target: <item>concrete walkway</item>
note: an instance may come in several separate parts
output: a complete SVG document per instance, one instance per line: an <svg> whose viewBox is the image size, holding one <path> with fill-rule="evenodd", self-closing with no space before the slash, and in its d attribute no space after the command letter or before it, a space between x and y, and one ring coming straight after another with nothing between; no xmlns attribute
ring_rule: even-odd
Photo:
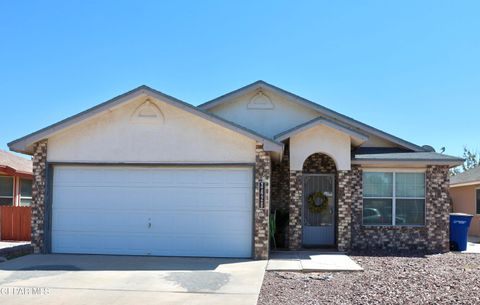
<svg viewBox="0 0 480 305"><path fill-rule="evenodd" d="M0 241L0 249L12 248L13 247L19 246L26 245L30 244L30 242L24 241Z"/></svg>
<svg viewBox="0 0 480 305"><path fill-rule="evenodd" d="M163 304L174 305L178 304L207 305L217 304L256 305L262 283L267 261L260 261L233 259L121 256L91 255L66 255L50 254L48 255L30 255L11 260L0 264L0 304L5 305L29 304L44 305L66 304L73 305L87 304L92 305Z"/></svg>
<svg viewBox="0 0 480 305"><path fill-rule="evenodd" d="M286 271L309 272L324 272L347 271L363 271L363 268L355 262L344 253L335 252L325 253L327 252L304 251L284 251L280 252L275 252L271 253L271 257L267 264L267 271Z"/></svg>
<svg viewBox="0 0 480 305"><path fill-rule="evenodd" d="M468 238L467 249L466 251L462 251L461 253L472 254L480 254L480 237L469 236Z"/></svg>

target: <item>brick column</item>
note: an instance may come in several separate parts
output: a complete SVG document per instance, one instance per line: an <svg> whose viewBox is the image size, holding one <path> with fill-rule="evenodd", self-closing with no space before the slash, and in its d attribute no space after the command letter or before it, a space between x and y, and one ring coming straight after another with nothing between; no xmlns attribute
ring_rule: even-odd
<svg viewBox="0 0 480 305"><path fill-rule="evenodd" d="M450 210L449 189L449 166L428 166L426 172L426 216L427 238L427 250L430 252L449 252L449 216Z"/></svg>
<svg viewBox="0 0 480 305"><path fill-rule="evenodd" d="M31 209L32 207L31 226L31 243L34 249L34 253L44 253L46 249L44 243L44 235L45 199L46 187L47 147L47 142L45 139L44 141L38 142L34 144L33 153L33 173L32 196L32 202Z"/></svg>
<svg viewBox="0 0 480 305"><path fill-rule="evenodd" d="M348 251L351 249L352 239L352 207L357 207L362 205L362 172L359 166L352 165L351 171L338 171L338 213L337 236L337 246L339 251Z"/></svg>
<svg viewBox="0 0 480 305"><path fill-rule="evenodd" d="M268 259L269 255L269 219L270 197L271 171L271 162L270 155L262 149L264 145L257 143L256 148L255 182L255 214L254 251L254 259ZM260 183L263 183L263 207L260 198L261 194Z"/></svg>
<svg viewBox="0 0 480 305"><path fill-rule="evenodd" d="M303 190L302 175L302 171L294 171L290 170L290 194L289 217L289 244L288 246L290 250L297 250L301 248L302 244L302 196Z"/></svg>

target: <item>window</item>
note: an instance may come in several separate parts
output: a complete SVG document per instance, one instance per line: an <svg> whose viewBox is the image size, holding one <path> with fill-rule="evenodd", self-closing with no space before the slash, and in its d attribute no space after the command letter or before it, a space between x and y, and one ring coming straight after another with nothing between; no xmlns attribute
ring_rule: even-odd
<svg viewBox="0 0 480 305"><path fill-rule="evenodd" d="M13 177L5 176L0 176L0 205L13 205L13 190L14 192L13 185Z"/></svg>
<svg viewBox="0 0 480 305"><path fill-rule="evenodd" d="M32 201L32 180L28 179L20 179L20 206L30 206Z"/></svg>
<svg viewBox="0 0 480 305"><path fill-rule="evenodd" d="M384 172L363 172L363 225L424 225L425 215L425 173Z"/></svg>
<svg viewBox="0 0 480 305"><path fill-rule="evenodd" d="M480 189L476 189L476 214L480 214Z"/></svg>

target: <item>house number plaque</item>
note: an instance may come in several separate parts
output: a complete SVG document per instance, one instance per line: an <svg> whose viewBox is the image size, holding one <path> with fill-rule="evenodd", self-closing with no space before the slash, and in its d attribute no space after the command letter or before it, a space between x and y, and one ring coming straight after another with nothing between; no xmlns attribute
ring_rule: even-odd
<svg viewBox="0 0 480 305"><path fill-rule="evenodd" d="M265 204L265 182L259 182L259 208L264 208Z"/></svg>

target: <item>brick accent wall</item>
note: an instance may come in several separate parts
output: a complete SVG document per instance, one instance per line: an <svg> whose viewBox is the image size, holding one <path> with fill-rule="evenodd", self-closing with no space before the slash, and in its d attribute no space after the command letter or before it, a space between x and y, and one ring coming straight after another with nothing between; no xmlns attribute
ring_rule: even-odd
<svg viewBox="0 0 480 305"><path fill-rule="evenodd" d="M289 223L289 242L288 246L290 250L297 250L301 248L302 244L302 213L301 215L302 208L303 184L302 175L302 171L290 171L290 189Z"/></svg>
<svg viewBox="0 0 480 305"><path fill-rule="evenodd" d="M366 226L362 226L362 213L363 201L361 196L352 196L351 235L352 250L372 250L376 249L393 251L412 250L426 251L432 253L445 252L449 251L449 219L450 203L448 197L448 187L449 183L448 170L448 166L428 166L426 172L426 213L425 226L420 227ZM361 169L356 168L351 170L356 173L349 175L355 177L350 183L350 188L355 189L362 187L362 182Z"/></svg>
<svg viewBox="0 0 480 305"><path fill-rule="evenodd" d="M256 149L255 181L255 197L254 242L254 259L267 259L269 255L269 218L270 196L271 174L271 162L270 155L263 150L263 144L257 144ZM264 205L261 207L260 196L260 182L264 182Z"/></svg>
<svg viewBox="0 0 480 305"><path fill-rule="evenodd" d="M31 226L31 244L33 247L35 253L45 253L44 237L45 231L44 225L45 211L46 180L47 180L46 174L47 164L47 141L42 141L35 144L33 150L33 173L32 196L32 202L31 209L32 207Z"/></svg>
<svg viewBox="0 0 480 305"><path fill-rule="evenodd" d="M449 214L451 210L451 202L449 196L449 170L448 166L428 166L426 172L426 179L427 183L426 188L426 196L427 208L426 221L428 225L428 234L427 232L428 241L427 250L434 252L445 252L449 251Z"/></svg>
<svg viewBox="0 0 480 305"><path fill-rule="evenodd" d="M318 174L331 174L336 173L336 166L334 160L327 155L319 153L315 153L307 158L304 162L303 167L303 173Z"/></svg>
<svg viewBox="0 0 480 305"><path fill-rule="evenodd" d="M287 210L289 208L290 200L290 181L289 177L290 173L289 147L287 142L284 148L284 152L281 161L277 162L272 162L271 185L271 209L283 209Z"/></svg>
<svg viewBox="0 0 480 305"><path fill-rule="evenodd" d="M337 246L339 251L349 251L351 247L352 237L352 231L355 230L352 226L352 213L353 207L359 203L362 203L362 172L359 166L352 165L351 171L338 171L338 188L337 195L338 199L337 204Z"/></svg>

